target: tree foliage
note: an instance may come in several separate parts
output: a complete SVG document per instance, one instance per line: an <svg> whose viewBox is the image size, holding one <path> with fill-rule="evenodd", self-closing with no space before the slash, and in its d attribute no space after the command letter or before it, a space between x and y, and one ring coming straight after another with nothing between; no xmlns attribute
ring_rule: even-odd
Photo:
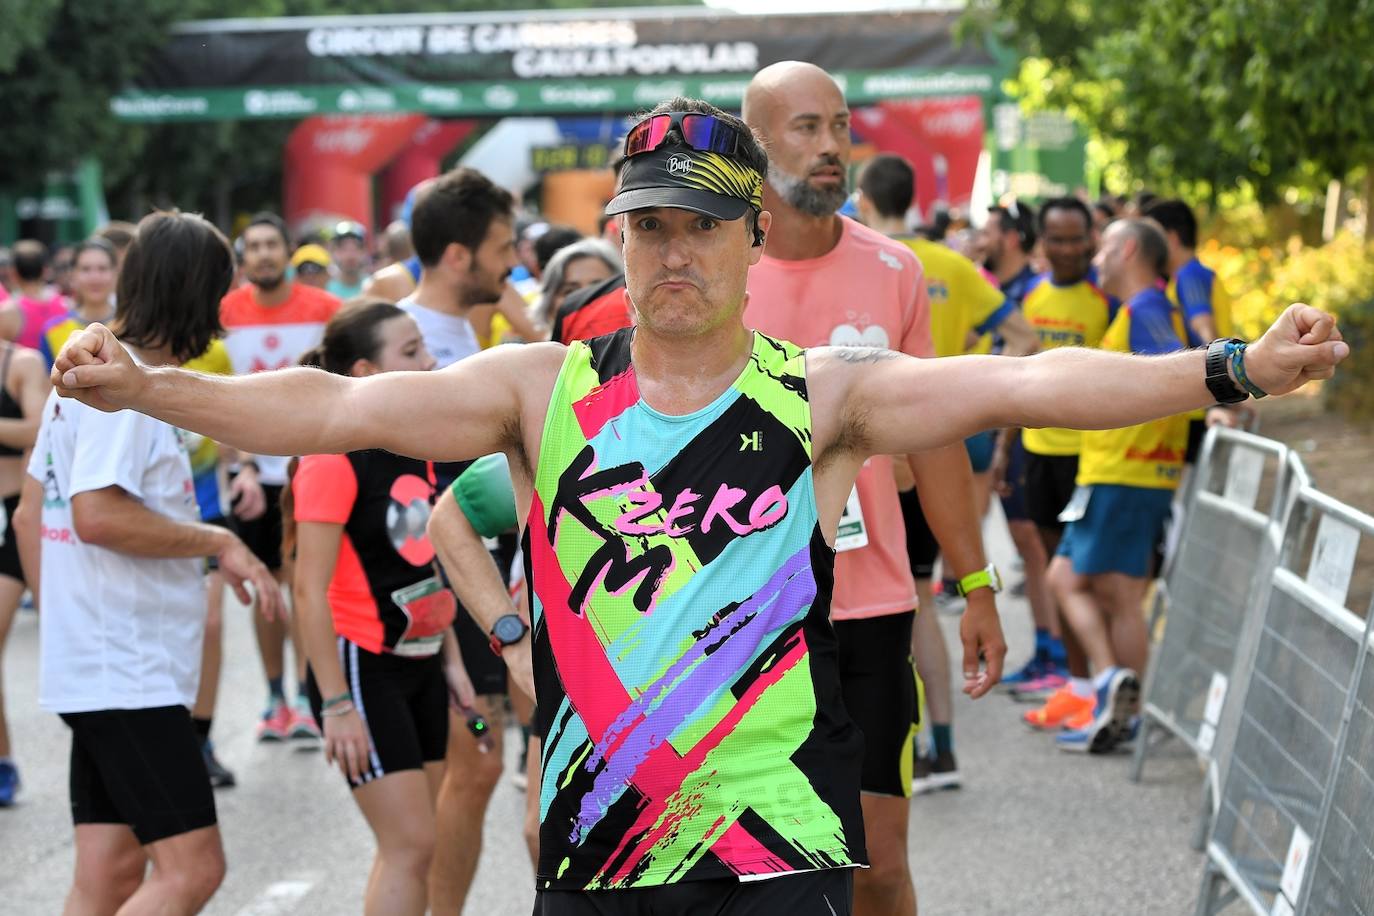
<svg viewBox="0 0 1374 916"><path fill-rule="evenodd" d="M1374 161L1374 58L1368 53L1374 38L1374 0L1210 0L973 0L970 15L982 27L1003 30L1015 48L1040 61L1023 68L1023 88L1036 104L1068 108L1107 140L1119 141L1134 174L1164 187L1203 182L1215 190L1245 183L1267 199L1286 186L1323 183Z"/></svg>

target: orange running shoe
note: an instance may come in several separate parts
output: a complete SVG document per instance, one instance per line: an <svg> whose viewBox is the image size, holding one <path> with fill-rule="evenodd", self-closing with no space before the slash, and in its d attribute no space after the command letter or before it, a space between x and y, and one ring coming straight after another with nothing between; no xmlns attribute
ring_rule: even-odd
<svg viewBox="0 0 1374 916"><path fill-rule="evenodd" d="M1092 725L1095 718L1096 709L1094 704L1093 706L1068 718L1063 725L1064 731L1077 731L1085 729Z"/></svg>
<svg viewBox="0 0 1374 916"><path fill-rule="evenodd" d="M1066 685L1052 694L1044 705L1023 714L1023 721L1029 726L1038 730L1056 731L1064 727L1069 720L1080 718L1085 715L1091 719L1094 708L1094 698L1080 698Z"/></svg>

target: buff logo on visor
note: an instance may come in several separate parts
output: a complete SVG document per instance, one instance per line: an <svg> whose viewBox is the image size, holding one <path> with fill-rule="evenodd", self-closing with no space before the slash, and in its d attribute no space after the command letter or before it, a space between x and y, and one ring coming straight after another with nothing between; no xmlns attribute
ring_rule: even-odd
<svg viewBox="0 0 1374 916"><path fill-rule="evenodd" d="M760 211L763 206L762 195L763 177L759 172L748 166L715 153L694 153L688 163L688 169L676 175L686 184L704 190L749 201L751 206Z"/></svg>
<svg viewBox="0 0 1374 916"><path fill-rule="evenodd" d="M698 212L724 220L740 219L748 209L763 210L763 174L736 158L713 152L694 150L677 146L660 148L628 158L621 167L616 195L607 206L606 213L614 214L655 207L674 207Z"/></svg>

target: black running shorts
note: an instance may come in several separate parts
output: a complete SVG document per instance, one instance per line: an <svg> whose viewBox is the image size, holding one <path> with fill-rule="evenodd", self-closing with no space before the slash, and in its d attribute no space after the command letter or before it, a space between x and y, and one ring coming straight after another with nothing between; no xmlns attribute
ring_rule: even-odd
<svg viewBox="0 0 1374 916"><path fill-rule="evenodd" d="M280 501L282 486L263 484L262 488L266 505L265 512L255 519L246 521L237 517L233 519L234 529L240 538L258 559L274 572L282 568L282 542L283 534Z"/></svg>
<svg viewBox="0 0 1374 916"><path fill-rule="evenodd" d="M445 760L449 730L448 691L442 668L442 652L427 658L414 658L369 652L341 636L336 639L342 670L356 709L366 725L371 738L371 753L361 777L356 783L346 777L351 787L355 788L394 772L423 769L423 764ZM321 714L323 700L312 669L307 676L307 690L313 714L323 731L324 719Z"/></svg>
<svg viewBox="0 0 1374 916"><path fill-rule="evenodd" d="M1046 456L1027 451L1025 455L1025 502L1028 516L1039 528L1062 532L1065 524L1058 519L1074 493L1078 467L1077 455L1063 456Z"/></svg>
<svg viewBox="0 0 1374 916"><path fill-rule="evenodd" d="M60 716L72 731L69 786L74 824L128 824L140 843L144 845L217 824L215 804L198 737L186 707L174 706L157 708L66 713Z"/></svg>
<svg viewBox="0 0 1374 916"><path fill-rule="evenodd" d="M1188 436L1185 454L1185 463L1189 465L1196 464L1207 429L1205 419L1190 418L1188 428Z"/></svg>
<svg viewBox="0 0 1374 916"><path fill-rule="evenodd" d="M916 729L917 689L910 648L915 611L855 620L835 620L834 624L838 645L841 692L848 713L863 733L865 750L861 778L861 790L871 794L908 797L911 793L912 745Z"/></svg>
<svg viewBox="0 0 1374 916"><path fill-rule="evenodd" d="M3 535L0 539L0 574L21 582L25 582L17 546L17 540L13 527L13 519L21 497L17 494L2 500L7 523Z"/></svg>
<svg viewBox="0 0 1374 916"><path fill-rule="evenodd" d="M917 491L913 489L899 493L899 499L904 521L909 564L914 577L919 580L928 580L932 578L935 564L939 554L939 546L924 515Z"/></svg>
<svg viewBox="0 0 1374 916"><path fill-rule="evenodd" d="M782 875L764 880L740 881L732 878L682 881L669 885L618 890L592 891L538 890L532 916L661 916L665 914L706 914L710 916L848 916L852 913L853 868L832 868Z"/></svg>

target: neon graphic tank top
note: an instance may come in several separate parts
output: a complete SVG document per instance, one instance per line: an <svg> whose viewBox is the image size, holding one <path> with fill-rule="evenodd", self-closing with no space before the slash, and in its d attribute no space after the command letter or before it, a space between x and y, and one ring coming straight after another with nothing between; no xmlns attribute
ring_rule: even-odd
<svg viewBox="0 0 1374 916"><path fill-rule="evenodd" d="M549 403L525 540L531 598L538 719L543 742L539 887L562 890L645 887L694 880L765 875L866 864L859 793L862 740L840 699L835 635L828 618L835 556L818 529L811 466L812 435L803 349L754 333L751 359L733 385L707 406L686 416L663 415L641 400L630 356L633 328L571 345Z"/></svg>

